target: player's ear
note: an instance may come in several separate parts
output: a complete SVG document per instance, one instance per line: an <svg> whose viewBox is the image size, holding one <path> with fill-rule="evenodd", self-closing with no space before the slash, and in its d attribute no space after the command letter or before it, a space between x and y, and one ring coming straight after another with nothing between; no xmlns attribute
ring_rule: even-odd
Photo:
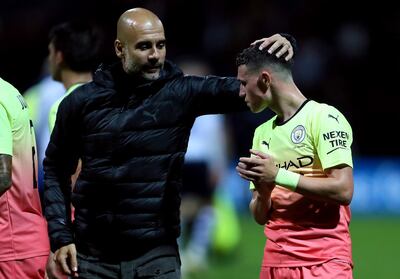
<svg viewBox="0 0 400 279"><path fill-rule="evenodd" d="M122 58L123 56L123 46L120 40L116 39L114 43L115 52L118 58Z"/></svg>
<svg viewBox="0 0 400 279"><path fill-rule="evenodd" d="M270 74L266 71L262 71L259 75L257 82L257 84L261 91L265 93L267 91L271 84L271 78Z"/></svg>

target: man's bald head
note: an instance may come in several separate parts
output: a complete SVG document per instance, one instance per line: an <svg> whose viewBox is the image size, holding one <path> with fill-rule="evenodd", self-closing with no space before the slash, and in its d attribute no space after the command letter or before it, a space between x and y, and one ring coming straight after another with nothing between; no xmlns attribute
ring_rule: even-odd
<svg viewBox="0 0 400 279"><path fill-rule="evenodd" d="M142 8L134 8L126 11L121 15L118 21L117 26L117 39L121 41L125 41L131 36L144 31L149 30L163 29L163 25L160 19L152 12L146 9Z"/></svg>
<svg viewBox="0 0 400 279"><path fill-rule="evenodd" d="M164 64L166 53L164 28L161 21L155 14L148 10L141 8L136 8L125 11L120 17L117 24L117 37L114 43L116 54L121 60L124 71L129 74L137 74L148 80L153 80L158 79Z"/></svg>

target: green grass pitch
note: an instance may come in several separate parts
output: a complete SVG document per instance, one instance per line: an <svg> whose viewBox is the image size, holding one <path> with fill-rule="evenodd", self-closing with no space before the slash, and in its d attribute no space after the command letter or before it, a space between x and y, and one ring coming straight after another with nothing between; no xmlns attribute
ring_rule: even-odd
<svg viewBox="0 0 400 279"><path fill-rule="evenodd" d="M374 279L378 278L393 279L400 278L400 216L394 217L387 217L383 216L373 217L369 217L353 216L350 228L351 230L353 244L354 276L355 279ZM239 245L235 250L228 254L222 256L213 254L210 259L210 268L206 271L194 274L182 279L257 279L261 261L265 239L263 235L262 227L256 224L251 217L247 215L241 218L241 240Z"/></svg>

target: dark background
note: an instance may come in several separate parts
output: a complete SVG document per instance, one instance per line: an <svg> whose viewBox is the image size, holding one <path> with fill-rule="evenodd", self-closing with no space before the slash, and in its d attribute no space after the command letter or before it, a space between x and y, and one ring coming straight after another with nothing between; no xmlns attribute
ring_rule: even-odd
<svg viewBox="0 0 400 279"><path fill-rule="evenodd" d="M205 60L212 66L213 74L236 76L235 55L252 41L279 32L291 33L298 41L299 51L296 57L294 76L296 82L306 97L334 105L344 113L352 125L355 139L353 149L356 156L400 156L400 150L398 137L399 119L398 67L400 58L398 45L400 37L400 11L393 2L375 1L369 4L362 1L346 1L288 0L272 1L250 0L245 1L231 0L205 0L201 1L167 0L138 1L128 0L29 0L0 0L0 77L14 84L22 93L39 79L43 61L47 55L47 34L52 25L74 18L84 18L100 25L106 34L106 43L103 51L104 63L114 61L113 43L117 19L125 9L139 6L147 8L156 13L163 21L167 39L167 57L173 61L189 54ZM264 114L256 115L245 113L228 117L237 135L247 136L243 129L251 130L268 117ZM246 137L242 146L250 146Z"/></svg>

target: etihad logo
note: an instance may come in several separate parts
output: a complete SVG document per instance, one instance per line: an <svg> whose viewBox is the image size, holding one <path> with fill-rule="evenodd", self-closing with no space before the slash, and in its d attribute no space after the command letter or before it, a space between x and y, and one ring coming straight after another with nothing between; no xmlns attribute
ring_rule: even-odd
<svg viewBox="0 0 400 279"><path fill-rule="evenodd" d="M303 157L299 157L292 161L292 160L282 162L277 164L276 166L280 168L284 168L287 170L291 167L300 168L312 165L313 163L313 157L309 156L301 156Z"/></svg>
<svg viewBox="0 0 400 279"><path fill-rule="evenodd" d="M305 127L301 125L297 125L293 130L291 134L291 138L292 142L296 144L300 143L305 139L306 133Z"/></svg>
<svg viewBox="0 0 400 279"><path fill-rule="evenodd" d="M338 121L339 115L336 116L336 117L331 114L328 114L328 118L332 118L336 120L338 124L339 123L339 119Z"/></svg>

